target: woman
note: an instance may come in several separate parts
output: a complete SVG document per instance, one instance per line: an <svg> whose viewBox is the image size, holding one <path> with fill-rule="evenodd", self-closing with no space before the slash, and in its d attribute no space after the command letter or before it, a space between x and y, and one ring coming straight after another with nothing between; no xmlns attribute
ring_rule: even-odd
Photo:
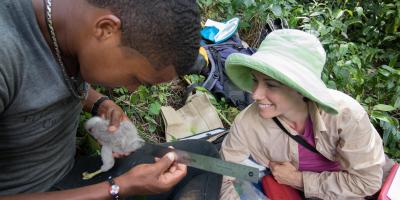
<svg viewBox="0 0 400 200"><path fill-rule="evenodd" d="M221 150L222 157L226 160L240 163L250 157L260 164L270 168L274 177L279 183L288 185L304 191L305 198L338 199L356 199L374 194L380 189L384 175L389 169L392 161L385 159L381 138L371 123L367 113L359 103L349 96L341 92L327 88L320 78L326 58L325 51L317 38L310 34L297 30L285 29L275 31L268 35L257 52L251 56L240 54L233 54L226 60L226 71L228 76L236 85L244 90L251 91L255 102L249 106L239 114L231 128L231 133L225 138ZM223 183L220 199L237 199L238 195L233 187L232 178L225 177ZM277 124L272 118L277 119L290 134L299 135L318 151L313 152L291 138Z"/></svg>

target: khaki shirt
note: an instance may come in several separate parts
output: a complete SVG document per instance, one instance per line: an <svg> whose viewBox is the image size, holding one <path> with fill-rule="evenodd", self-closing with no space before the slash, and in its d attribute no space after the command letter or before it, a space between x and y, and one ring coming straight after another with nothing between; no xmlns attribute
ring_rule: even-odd
<svg viewBox="0 0 400 200"><path fill-rule="evenodd" d="M393 163L385 158L382 141L379 135L371 123L367 113L358 102L344 93L334 90L329 90L337 103L339 114L331 115L319 109L314 102L309 102L309 111L313 124L316 149L329 160L340 162L341 172L324 172L320 173L303 171L304 195L308 198L314 197L324 199L356 199L371 195L378 191L381 187L384 171L387 173ZM261 118L256 104L252 104L237 116L231 128L230 133L225 139L220 152L222 157L226 160L239 163L251 156L255 161L264 166L268 167L270 161L283 162L288 161L298 168L299 161L298 150L298 143L289 137L270 119ZM220 198L224 200L231 199L239 199L232 183L233 178L224 177ZM280 120L285 127L292 135L298 134L282 120Z"/></svg>

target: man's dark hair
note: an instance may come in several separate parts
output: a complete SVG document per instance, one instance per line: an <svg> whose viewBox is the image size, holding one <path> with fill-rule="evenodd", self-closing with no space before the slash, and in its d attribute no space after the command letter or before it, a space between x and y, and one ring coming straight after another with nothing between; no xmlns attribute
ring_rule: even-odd
<svg viewBox="0 0 400 200"><path fill-rule="evenodd" d="M136 50L149 59L150 62L157 67L161 67L169 65L173 65L176 72L180 75L186 74L192 66L198 54L199 46L200 15L196 0L86 0L90 3L95 6L111 10L115 15L121 19L122 25L122 45Z"/></svg>

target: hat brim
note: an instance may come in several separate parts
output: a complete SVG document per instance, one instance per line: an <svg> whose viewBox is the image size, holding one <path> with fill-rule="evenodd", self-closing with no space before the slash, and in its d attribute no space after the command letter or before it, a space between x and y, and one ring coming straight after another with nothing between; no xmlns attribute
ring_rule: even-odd
<svg viewBox="0 0 400 200"><path fill-rule="evenodd" d="M329 113L333 114L337 114L338 110L333 99L329 94L329 90L319 77L312 76L311 73L304 72L304 67L296 66L301 64L282 60L276 60L276 56L257 53L250 56L248 55L238 53L234 53L228 57L225 63L226 72L231 81L240 88L246 91L252 92L253 84L253 79L251 73L254 70L264 74L295 90L304 96L318 104L320 108Z"/></svg>

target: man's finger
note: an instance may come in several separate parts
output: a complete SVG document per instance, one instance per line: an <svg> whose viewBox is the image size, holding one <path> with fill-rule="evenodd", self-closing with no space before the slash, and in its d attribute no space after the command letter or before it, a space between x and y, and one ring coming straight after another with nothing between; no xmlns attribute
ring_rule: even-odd
<svg viewBox="0 0 400 200"><path fill-rule="evenodd" d="M169 168L169 172L174 173L177 169L177 167L173 165Z"/></svg>
<svg viewBox="0 0 400 200"><path fill-rule="evenodd" d="M169 170L161 175L159 180L168 187L171 187L179 182L182 178L186 176L187 172L187 166L183 164L179 164L175 162L175 163L172 164Z"/></svg>
<svg viewBox="0 0 400 200"><path fill-rule="evenodd" d="M112 153L112 156L115 158L120 158L121 156L121 154L117 153L113 152L115 153Z"/></svg>
<svg viewBox="0 0 400 200"><path fill-rule="evenodd" d="M159 174L163 173L169 169L170 167L174 162L176 158L176 154L174 152L170 152L165 155L158 161L155 164L155 168L161 173Z"/></svg>
<svg viewBox="0 0 400 200"><path fill-rule="evenodd" d="M120 120L121 116L117 114L116 110L112 109L106 114L108 114L108 118L110 121L110 123L108 129L111 132L115 132L118 128L120 124L121 121Z"/></svg>
<svg viewBox="0 0 400 200"><path fill-rule="evenodd" d="M118 152L113 152L113 154L112 154L114 158L120 158L125 157L130 155L130 153Z"/></svg>
<svg viewBox="0 0 400 200"><path fill-rule="evenodd" d="M123 119L120 121L130 121L129 117L124 113L123 113L121 118Z"/></svg>

